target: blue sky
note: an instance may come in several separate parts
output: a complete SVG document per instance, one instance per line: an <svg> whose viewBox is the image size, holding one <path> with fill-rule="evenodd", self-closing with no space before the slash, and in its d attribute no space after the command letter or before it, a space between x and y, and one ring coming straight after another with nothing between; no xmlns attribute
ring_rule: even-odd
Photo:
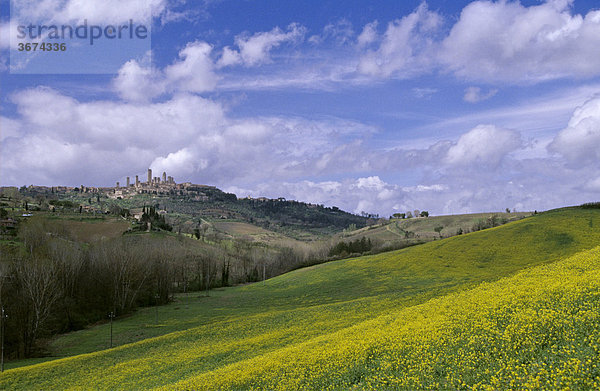
<svg viewBox="0 0 600 391"><path fill-rule="evenodd" d="M149 1L13 0L13 20L75 25L85 19L103 26L132 20L152 26L150 52L127 42L103 41L92 49L92 62L73 65L79 53L73 45L65 55L31 57L43 66L33 69L16 61L8 1L0 2L0 185L108 185L145 172L148 167L174 176L176 180L215 185L239 196L284 197L384 215L418 209L440 214L505 210L542 210L600 199L600 7L597 2L576 0L524 1L209 1L155 0ZM30 72L53 72L58 65L66 74L26 74ZM100 64L105 73L90 74Z"/></svg>

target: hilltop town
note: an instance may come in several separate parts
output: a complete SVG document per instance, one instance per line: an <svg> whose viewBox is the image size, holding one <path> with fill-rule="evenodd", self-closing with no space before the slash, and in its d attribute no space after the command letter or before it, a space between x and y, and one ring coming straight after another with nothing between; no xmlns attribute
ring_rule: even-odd
<svg viewBox="0 0 600 391"><path fill-rule="evenodd" d="M214 189L216 188L213 186L194 184L190 182L176 183L172 176L167 176L166 172L162 172L162 176L153 177L152 169L147 169L147 181L140 181L139 175L135 175L135 181L131 182L131 177L126 177L126 182L124 187L117 181L115 187L98 187L81 185L80 187L60 186L54 186L50 187L46 186L31 185L26 187L22 187L21 190L25 190L30 194L55 194L59 195L71 192L77 192L81 194L91 194L103 195L111 199L127 199L138 194L173 195L190 196L198 201L206 200L207 196L201 190ZM8 187L2 187L2 191L10 188Z"/></svg>
<svg viewBox="0 0 600 391"><path fill-rule="evenodd" d="M214 188L213 186L194 184L190 182L176 183L172 176L167 176L166 172L162 172L162 176L153 176L152 168L147 170L147 180L144 182L140 181L138 175L135 176L135 180L132 184L130 177L126 177L126 182L125 186L121 186L120 182L116 182L115 188L100 188L100 191L105 193L109 198L116 199L126 199L138 194L174 195L189 196L195 197L196 201L207 200L208 198L201 189ZM92 192L95 190L92 187Z"/></svg>

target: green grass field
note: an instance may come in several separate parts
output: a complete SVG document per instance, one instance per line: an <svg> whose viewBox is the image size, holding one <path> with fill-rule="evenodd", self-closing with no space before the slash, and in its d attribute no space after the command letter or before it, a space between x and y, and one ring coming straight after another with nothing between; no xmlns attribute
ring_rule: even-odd
<svg viewBox="0 0 600 391"><path fill-rule="evenodd" d="M589 389L597 384L598 370L600 307L599 250L585 251L600 245L600 210L568 209L541 214L496 228L437 241L389 253L327 263L295 271L264 282L213 292L209 298L194 294L180 297L177 302L159 308L157 324L154 307L145 309L114 323L116 348L108 349L108 323L63 336L52 343L56 354L69 357L6 371L0 378L0 389L148 389L159 387L182 389L471 389L504 389L526 384L532 389L558 384L558 388Z"/></svg>
<svg viewBox="0 0 600 391"><path fill-rule="evenodd" d="M225 233L237 240L241 239L256 242L283 247L303 247L306 243L273 231L268 230L245 222L227 221L214 221L210 223L217 231Z"/></svg>
<svg viewBox="0 0 600 391"><path fill-rule="evenodd" d="M498 220L505 219L508 221L515 221L531 215L531 212L516 212L514 213L483 213L456 215L432 216L424 218L398 219L393 219L388 221L381 225L372 226L349 232L345 232L336 236L346 241L360 239L364 236L365 237L375 241L392 241L405 240L408 242L423 241L427 241L440 238L440 233L442 237L448 237L456 235L460 228L464 232L470 232L475 224L480 221L484 221L495 215ZM439 233L435 231L435 227L443 227ZM409 233L411 239L407 239L406 233Z"/></svg>

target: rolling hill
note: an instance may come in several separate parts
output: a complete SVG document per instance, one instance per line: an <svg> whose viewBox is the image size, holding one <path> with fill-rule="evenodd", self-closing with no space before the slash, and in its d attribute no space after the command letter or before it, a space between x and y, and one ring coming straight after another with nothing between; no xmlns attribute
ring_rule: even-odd
<svg viewBox="0 0 600 391"><path fill-rule="evenodd" d="M179 232L191 233L201 224L202 220L215 221L236 221L248 223L299 239L313 239L339 232L351 225L363 227L369 222L375 221L365 216L360 216L346 212L336 207L329 207L292 200L259 198L237 198L235 194L227 193L215 187L202 185L191 185L184 190L173 190L167 193L147 192L119 197L115 196L116 188L101 188L98 192L92 193L84 192L78 188L61 187L61 192L50 187L36 186L17 188L0 187L0 207L12 206L13 210L28 201L30 211L50 211L65 212L82 211L86 214L103 214L107 212L118 214L125 209L129 211L140 210L145 206L151 206L165 213L170 224Z"/></svg>
<svg viewBox="0 0 600 391"><path fill-rule="evenodd" d="M210 297L183 295L178 302L160 308L157 324L150 308L115 323L117 341L125 344L113 349L96 351L99 341L106 343L109 329L107 324L63 336L56 343L64 353L79 355L6 371L0 378L0 387L7 389L213 389L368 389L462 388L487 389L509 388L513 385L551 389L551 385L583 389L597 388L599 375L600 283L596 277L600 268L600 231L600 210L575 208L548 212L499 227L387 253L333 262L302 269L259 283L221 290ZM87 341L83 348L78 341Z"/></svg>
<svg viewBox="0 0 600 391"><path fill-rule="evenodd" d="M511 221L515 221L532 215L532 212L516 212L512 213L480 213L456 215L429 216L425 218L395 219L386 220L379 223L351 231L347 230L334 236L338 240L348 242L365 238L369 239L382 250L406 247L408 245L416 244L466 233L486 227L501 225Z"/></svg>

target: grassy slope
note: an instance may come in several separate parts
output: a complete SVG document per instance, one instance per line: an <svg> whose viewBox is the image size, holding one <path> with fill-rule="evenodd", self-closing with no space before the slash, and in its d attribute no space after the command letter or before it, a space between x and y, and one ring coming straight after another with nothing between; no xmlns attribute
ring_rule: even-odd
<svg viewBox="0 0 600 391"><path fill-rule="evenodd" d="M496 216L499 218L505 218L510 221L521 219L532 214L529 212L518 212L514 213L483 213L456 215L434 216L423 218L415 218L400 220L394 219L379 226L366 227L358 230L336 235L346 241L360 239L364 236L372 240L391 241L405 240L409 242L428 240L439 238L440 234L435 231L436 227L442 226L443 228L440 233L444 237L455 236L460 227L464 232L469 232L476 223L481 220L485 221L492 216ZM405 239L406 231L414 234L413 239Z"/></svg>
<svg viewBox="0 0 600 391"><path fill-rule="evenodd" d="M107 239L112 239L121 236L130 227L130 223L119 217L101 215L94 217L86 214L70 213L62 213L34 212L34 217L29 218L29 222L35 224L42 224L47 228L49 232L54 232L62 237L76 242L85 243L91 243ZM22 242L15 237L8 237L4 240L0 241L0 255L5 251L9 254L13 252L17 252L18 248L22 247ZM0 262L4 259L0 256Z"/></svg>
<svg viewBox="0 0 600 391"><path fill-rule="evenodd" d="M451 236L455 235L459 228L466 232L471 230L474 224L481 220L485 221L494 216L500 219L504 218L510 221L517 220L531 215L531 212L515 212L513 213L481 213L456 215L434 216L426 218L408 219L399 221L400 228L406 231L411 231L420 237L438 237L439 235L434 229L439 226L443 226L441 233L443 237Z"/></svg>
<svg viewBox="0 0 600 391"><path fill-rule="evenodd" d="M158 318L164 319L158 327L152 323L152 310L144 310L133 316L116 323L115 327L130 333L136 329L144 336L165 335L118 348L8 371L0 379L0 387L45 389L74 387L135 389L168 384L220 368L281 351L299 344L326 340L336 332L371 321L385 314L488 281L493 281L527 267L557 260L597 245L600 239L600 210L565 210L548 213L493 229L380 255L340 261L300 270L258 284L226 290L211 298L188 298L184 302L162 308ZM63 341L94 340L106 341L107 325L66 336Z"/></svg>
<svg viewBox="0 0 600 391"><path fill-rule="evenodd" d="M306 243L284 235L280 233L268 230L261 227L244 222L230 221L213 221L211 224L217 231L225 233L231 236L232 238L264 243L271 245L286 247L296 247L305 245Z"/></svg>
<svg viewBox="0 0 600 391"><path fill-rule="evenodd" d="M49 221L58 226L57 228L64 230L68 235L71 240L78 242L92 243L106 239L111 239L121 236L131 225L129 222L117 217L112 217L104 219L85 219L77 220L77 216L72 219L50 219Z"/></svg>
<svg viewBox="0 0 600 391"><path fill-rule="evenodd" d="M302 343L291 344L285 348L204 373L163 388L186 390L213 389L253 389L286 390L294 389L335 390L359 389L366 390L464 389L487 390L510 389L538 390L573 389L585 390L600 389L600 281L596 278L600 273L600 246L552 264L534 267L507 278L469 290L440 297L424 304L393 311L342 330Z"/></svg>

